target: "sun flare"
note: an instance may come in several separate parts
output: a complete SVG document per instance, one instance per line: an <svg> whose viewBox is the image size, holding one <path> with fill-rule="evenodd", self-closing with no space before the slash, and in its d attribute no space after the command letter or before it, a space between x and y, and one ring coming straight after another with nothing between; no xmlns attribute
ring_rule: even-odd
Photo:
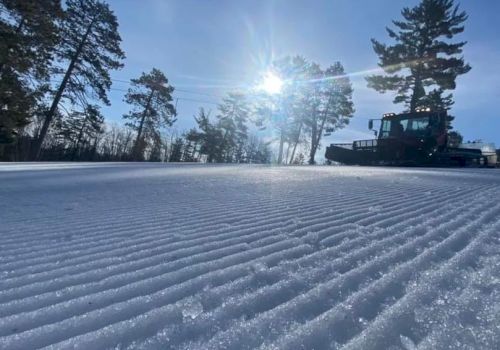
<svg viewBox="0 0 500 350"><path fill-rule="evenodd" d="M261 85L260 84L260 89L264 91L269 94L277 94L281 92L283 85L283 81L280 77L275 74L271 72L267 72L265 76Z"/></svg>

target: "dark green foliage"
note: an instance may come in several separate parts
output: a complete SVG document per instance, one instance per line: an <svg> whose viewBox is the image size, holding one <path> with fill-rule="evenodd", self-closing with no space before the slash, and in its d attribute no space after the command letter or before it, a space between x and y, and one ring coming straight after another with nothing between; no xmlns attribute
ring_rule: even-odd
<svg viewBox="0 0 500 350"><path fill-rule="evenodd" d="M248 104L246 100L246 96L240 93L230 93L223 99L223 103L219 105L218 109L219 113L217 116L218 122L218 127L223 131L223 138L221 147L223 150L222 160L226 162L232 162L239 163L244 162L244 145L248 137L248 128L246 124L249 118L250 112Z"/></svg>
<svg viewBox="0 0 500 350"><path fill-rule="evenodd" d="M154 68L149 74L143 73L140 78L131 80L131 85L125 97L125 102L133 106L133 110L122 117L131 121L126 124L137 132L136 140L134 144L133 157L137 160L141 160L143 156L145 146L148 140L148 136L157 134L160 128L170 126L175 122L176 111L172 103L172 95L174 88L168 84L168 80L160 70Z"/></svg>
<svg viewBox="0 0 500 350"><path fill-rule="evenodd" d="M0 79L0 144L8 144L14 141L19 129L29 124L35 107L36 99L34 93L26 83L15 74L11 72L5 72Z"/></svg>
<svg viewBox="0 0 500 350"><path fill-rule="evenodd" d="M197 154L206 156L206 162L210 163L214 162L221 163L270 163L271 154L267 144L262 143L257 137L249 135L245 121L248 116L248 112L244 98L240 95L233 94L229 96L219 108L221 114L213 122L208 112L201 108L199 114L195 118L198 125L198 130L191 130L186 136L186 146L189 151L186 153L192 157L184 157L183 161L198 161Z"/></svg>
<svg viewBox="0 0 500 350"><path fill-rule="evenodd" d="M471 68L464 60L461 55L466 42L450 42L454 36L464 31L463 23L468 19L466 13L460 10L453 0L422 0L420 4L412 8L404 8L402 11L403 21L392 21L397 30L387 28L388 36L396 42L392 45L386 45L372 38L373 47L380 60L379 66L385 71L385 75L374 75L367 78L368 86L382 93L389 91L396 91L395 103L403 103L410 112L419 107L428 107L429 104L450 106L452 102L452 94L442 97L443 91L455 89L457 77L468 72ZM436 96L440 96L440 101L436 101Z"/></svg>
<svg viewBox="0 0 500 350"><path fill-rule="evenodd" d="M160 135L159 132L153 132L151 136L152 143L151 150L150 152L148 161L153 162L160 162L162 159L162 147L163 143Z"/></svg>
<svg viewBox="0 0 500 350"><path fill-rule="evenodd" d="M198 161L197 155L198 151L198 147L200 142L200 135L195 128L191 128L185 135L183 135L186 142L184 146L183 154L182 159L186 162L194 162Z"/></svg>
<svg viewBox="0 0 500 350"><path fill-rule="evenodd" d="M0 144L10 143L14 141L19 129L30 123L32 116L36 113L37 105L46 90L50 65L55 47L58 41L58 34L57 21L62 17L62 11L59 0L0 0L0 7Z"/></svg>
<svg viewBox="0 0 500 350"><path fill-rule="evenodd" d="M315 164L315 156L320 144L325 128L334 130L344 127L353 115L354 109L352 98L353 91L349 78L345 75L343 66L340 62L336 62L324 70L316 63L308 61L301 56L286 57L275 62L272 69L281 79L285 81L282 92L277 96L263 96L258 102L257 113L263 116L264 123L272 126L278 133L279 137L278 164L282 164L283 156L286 162L290 163L294 160L298 145L302 143L308 144L309 152L309 160L310 164ZM285 144L288 145L285 152Z"/></svg>
<svg viewBox="0 0 500 350"><path fill-rule="evenodd" d="M58 43L58 30L56 21L60 19L62 15L60 0L0 0L0 31L2 39L0 43L0 73L2 74L6 71L13 71L21 75L29 75L38 79L46 77L49 71L49 64L52 58L55 44Z"/></svg>
<svg viewBox="0 0 500 350"><path fill-rule="evenodd" d="M171 153L170 155L169 162L181 162L182 160L182 156L184 145L184 139L179 137L180 138L176 138L174 142L171 147L172 147Z"/></svg>
<svg viewBox="0 0 500 350"><path fill-rule="evenodd" d="M121 68L124 54L120 47L121 40L118 30L118 23L115 15L110 9L108 4L98 0L66 0L66 9L60 30L61 41L56 52L58 63L58 72L63 74L62 80L55 91L50 107L45 116L44 122L35 149L35 158L39 157L42 144L55 114L62 99L66 99L70 104L80 104L84 106L88 104L87 99L94 98L108 104L107 92L111 86L110 71Z"/></svg>
<svg viewBox="0 0 500 350"><path fill-rule="evenodd" d="M209 114L201 107L199 113L195 119L198 125L199 131L197 138L200 144L200 148L199 152L207 156L207 162L223 162L224 158L224 147L226 143L224 139L224 131L211 122Z"/></svg>
<svg viewBox="0 0 500 350"><path fill-rule="evenodd" d="M66 117L62 118L61 122L56 124L55 128L58 132L70 146L71 150L71 160L75 160L82 149L89 147L92 143L104 130L104 118L101 114L98 106L86 106L86 109L82 112L73 111L71 114Z"/></svg>
<svg viewBox="0 0 500 350"><path fill-rule="evenodd" d="M458 147L463 141L463 137L459 132L455 131L452 131L448 133L448 146L451 147Z"/></svg>
<svg viewBox="0 0 500 350"><path fill-rule="evenodd" d="M269 148L269 143L264 142L255 135L250 135L245 145L245 162L247 163L266 164L271 162L271 151Z"/></svg>
<svg viewBox="0 0 500 350"><path fill-rule="evenodd" d="M343 66L340 62L336 62L322 72L318 67L314 67L314 76L320 76L317 82L311 83L315 86L315 90L312 100L312 113L305 117L304 123L311 131L311 145L309 157L309 164L315 164L315 155L318 148L325 129L336 130L341 128L348 124L354 112L354 106L352 100L352 96L353 90L349 79L345 74Z"/></svg>

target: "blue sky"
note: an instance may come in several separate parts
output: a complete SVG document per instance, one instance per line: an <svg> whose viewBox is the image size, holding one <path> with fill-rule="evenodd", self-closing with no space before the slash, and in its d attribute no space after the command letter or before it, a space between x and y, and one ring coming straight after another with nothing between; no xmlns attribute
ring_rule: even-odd
<svg viewBox="0 0 500 350"><path fill-rule="evenodd" d="M347 72L354 73L376 68L378 60L371 47L370 38L386 41L385 26L390 25L392 19L399 19L402 7L415 5L419 1L373 0L121 0L108 0L119 21L124 50L127 56L124 69L113 73L113 79L127 81L154 67L161 69L177 89L174 95L178 100L178 121L175 127L181 132L195 125L193 116L200 107L215 109L215 105L226 92L254 84L273 58L297 54L326 66L337 60L342 62ZM482 139L500 144L500 0L461 0L460 5L469 15L465 32L456 39L468 41L464 54L466 61L472 65L472 71L457 80L458 87L454 92L456 103L451 114L456 116L454 126L467 140ZM349 141L359 138L371 137L367 129L367 120L387 112L399 112L401 107L392 104L393 95L389 93L384 95L367 88L363 74L352 77L356 113L347 129L333 133L324 143ZM123 101L124 91L129 85L115 80L110 96L112 106L103 109L108 120L122 123L121 116L130 109Z"/></svg>

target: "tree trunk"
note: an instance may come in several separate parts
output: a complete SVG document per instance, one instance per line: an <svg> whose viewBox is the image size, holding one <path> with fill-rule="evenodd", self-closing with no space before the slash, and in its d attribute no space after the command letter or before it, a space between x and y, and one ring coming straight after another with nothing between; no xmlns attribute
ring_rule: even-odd
<svg viewBox="0 0 500 350"><path fill-rule="evenodd" d="M148 97L147 103L145 108L142 114L140 123L135 143L134 142L133 153L132 151L134 160L139 160L140 145L143 129L144 124L147 114L149 110L151 101L155 90L153 89Z"/></svg>
<svg viewBox="0 0 500 350"><path fill-rule="evenodd" d="M35 144L34 155L35 161L40 159L42 145L52 120L62 97L64 91L71 76L77 60L81 53L93 26L94 20L89 24L86 32L83 37L76 51L71 60L67 70L63 79L58 89L54 99L50 108L46 115L44 122L37 141Z"/></svg>
<svg viewBox="0 0 500 350"><path fill-rule="evenodd" d="M124 157L126 158L125 160L130 160L128 150L130 140L131 142L131 137L132 135L130 130L127 134L125 141L120 145L119 156L120 160L124 160Z"/></svg>
<svg viewBox="0 0 500 350"><path fill-rule="evenodd" d="M314 122L313 128L316 133L316 139L313 135L312 140L310 155L309 164L315 164L315 155L320 142L326 121L328 114L331 102L331 96L330 98L327 107L324 112L319 131L318 133L316 122L316 117L314 118L315 124Z"/></svg>
<svg viewBox="0 0 500 350"><path fill-rule="evenodd" d="M420 92L423 88L421 78L420 80L420 75L419 71L414 72L415 80L415 81L413 90L410 102L410 112L413 113L415 112L417 107L418 107L418 103L421 96Z"/></svg>
<svg viewBox="0 0 500 350"><path fill-rule="evenodd" d="M281 129L280 136L280 143L279 147L278 162L277 160L278 165L281 165L282 163L283 154L284 142L284 131L285 130Z"/></svg>
<svg viewBox="0 0 500 350"><path fill-rule="evenodd" d="M168 152L169 148L168 141L165 141L165 143L163 149L163 162L168 162Z"/></svg>
<svg viewBox="0 0 500 350"><path fill-rule="evenodd" d="M312 146L314 147L311 147L310 154L310 158L308 163L311 165L314 165L315 163L315 158L316 150L317 150L316 146Z"/></svg>
<svg viewBox="0 0 500 350"><path fill-rule="evenodd" d="M94 143L92 147L91 159L89 160L94 161L95 161L96 156L97 152L98 136L95 136L94 141Z"/></svg>
<svg viewBox="0 0 500 350"><path fill-rule="evenodd" d="M287 149L285 157L285 164L290 164L290 162L288 156L289 158L289 153L291 145L291 143L289 142L287 142Z"/></svg>
<svg viewBox="0 0 500 350"><path fill-rule="evenodd" d="M326 121L328 111L325 111L321 124L319 131L317 133L317 138L313 146L312 144L311 152L312 156L310 160L310 164L316 164L315 163L315 155L320 142ZM312 163L311 162L312 159Z"/></svg>
<svg viewBox="0 0 500 350"><path fill-rule="evenodd" d="M87 115L84 119L83 123L76 141L75 146L72 153L71 160L72 161L74 161L79 148L80 143L83 136L83 132L85 128L87 120Z"/></svg>
<svg viewBox="0 0 500 350"><path fill-rule="evenodd" d="M311 148L310 153L309 164L314 164L314 159L316 150L315 148L315 144L317 137L317 110L315 109L313 114L313 118L311 132Z"/></svg>
<svg viewBox="0 0 500 350"><path fill-rule="evenodd" d="M295 156L296 149L300 140L301 131L303 123L301 121L299 128L297 136L292 152L291 159L291 161L292 163Z"/></svg>
<svg viewBox="0 0 500 350"><path fill-rule="evenodd" d="M193 161L195 161L197 152L198 145L198 141L195 141L193 148L192 157Z"/></svg>
<svg viewBox="0 0 500 350"><path fill-rule="evenodd" d="M226 128L222 141L222 147L223 147L220 153L218 162L225 162L227 163L228 152L230 151L226 150L226 143L228 131Z"/></svg>
<svg viewBox="0 0 500 350"><path fill-rule="evenodd" d="M145 120L146 116L144 112L143 114L140 123L136 139L134 143L132 154L133 160L140 160L141 142L143 127Z"/></svg>

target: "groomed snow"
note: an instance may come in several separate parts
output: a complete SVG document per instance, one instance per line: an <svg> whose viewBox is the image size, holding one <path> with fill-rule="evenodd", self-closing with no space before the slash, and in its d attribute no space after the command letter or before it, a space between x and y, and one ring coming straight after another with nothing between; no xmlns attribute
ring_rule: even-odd
<svg viewBox="0 0 500 350"><path fill-rule="evenodd" d="M47 164L0 164L0 349L256 349L500 349L500 172L496 170L335 167L291 167L140 164Z"/></svg>

